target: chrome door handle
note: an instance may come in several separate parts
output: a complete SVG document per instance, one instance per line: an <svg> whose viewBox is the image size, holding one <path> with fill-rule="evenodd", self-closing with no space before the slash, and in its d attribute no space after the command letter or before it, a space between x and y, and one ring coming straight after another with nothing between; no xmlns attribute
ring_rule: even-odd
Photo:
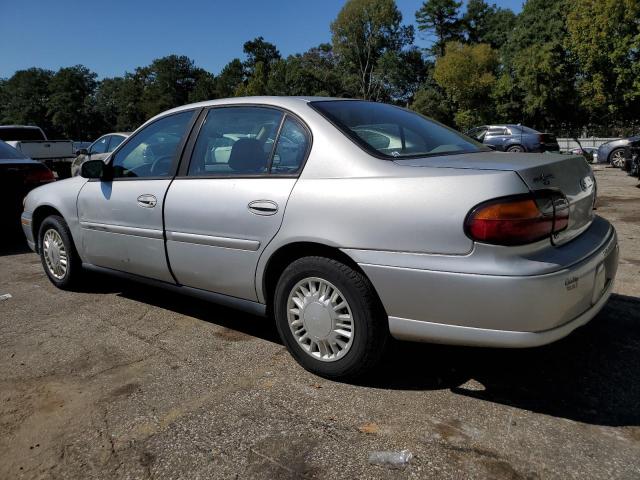
<svg viewBox="0 0 640 480"><path fill-rule="evenodd" d="M155 196L150 194L142 194L144 195L140 195L137 199L138 205L145 208L152 208L156 206L157 202L157 200Z"/></svg>
<svg viewBox="0 0 640 480"><path fill-rule="evenodd" d="M270 200L256 200L248 203L248 208L250 212L255 214L264 216L273 215L278 211L278 207L277 203Z"/></svg>

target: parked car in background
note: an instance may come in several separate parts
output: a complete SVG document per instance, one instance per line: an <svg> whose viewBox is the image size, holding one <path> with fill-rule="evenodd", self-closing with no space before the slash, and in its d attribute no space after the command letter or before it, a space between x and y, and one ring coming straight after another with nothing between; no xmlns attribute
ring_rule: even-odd
<svg viewBox="0 0 640 480"><path fill-rule="evenodd" d="M89 148L80 148L77 152L77 156L72 163L71 174L73 176L79 175L81 164L88 160L105 160L111 152L115 150L132 132L116 132L104 135L89 145Z"/></svg>
<svg viewBox="0 0 640 480"><path fill-rule="evenodd" d="M633 136L631 137L615 140L602 144L598 150L598 157L600 161L609 163L613 166L620 168L623 168L627 159L630 155L630 151L626 147L635 147L640 145L640 136Z"/></svg>
<svg viewBox="0 0 640 480"><path fill-rule="evenodd" d="M42 163L28 158L5 142L0 141L0 222L3 232L9 231L20 232L20 215L23 209L23 200L32 189L55 180L53 173Z"/></svg>
<svg viewBox="0 0 640 480"><path fill-rule="evenodd" d="M466 135L493 148L498 151L502 151L514 153L531 152L531 153L552 152L559 152L559 145L554 135L549 133L542 133L528 127L520 125L504 124L506 125L487 125L476 127L466 132Z"/></svg>
<svg viewBox="0 0 640 480"><path fill-rule="evenodd" d="M78 155L78 151L82 149L87 149L91 146L92 142L78 141L74 141L73 144L74 155Z"/></svg>
<svg viewBox="0 0 640 480"><path fill-rule="evenodd" d="M70 176L72 162L75 157L74 153L73 142L70 140L48 140L44 132L38 126L10 125L0 126L0 140L4 141L19 151L27 157L44 163L47 167L55 172L59 178L66 178Z"/></svg>
<svg viewBox="0 0 640 480"><path fill-rule="evenodd" d="M580 155L584 156L586 160L590 163L598 163L598 147L579 147L570 150L569 153L575 155Z"/></svg>
<svg viewBox="0 0 640 480"><path fill-rule="evenodd" d="M606 220L593 214L596 186L592 170L581 156L500 154L455 131L401 107L359 100L287 97L252 97L217 100L179 107L161 114L145 123L111 154L107 163L97 159L83 163L80 176L35 190L27 196L22 221L30 247L40 253L44 271L58 288L69 288L80 280L83 268L118 275L265 315L272 312L283 343L300 364L311 371L330 378L352 378L372 370L381 359L391 335L397 339L480 346L528 347L551 343L588 322L603 307L611 293L617 267L618 247L615 230ZM400 143L391 143L391 132L400 132Z"/></svg>

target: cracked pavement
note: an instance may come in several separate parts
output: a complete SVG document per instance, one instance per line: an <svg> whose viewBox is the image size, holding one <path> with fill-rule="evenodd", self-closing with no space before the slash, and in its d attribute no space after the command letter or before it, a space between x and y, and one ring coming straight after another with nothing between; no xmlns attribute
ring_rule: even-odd
<svg viewBox="0 0 640 480"><path fill-rule="evenodd" d="M398 343L375 378L361 385L330 382L303 371L283 349L272 322L204 302L117 279L91 275L80 292L65 292L55 289L45 277L38 258L17 239L0 248L0 294L10 293L13 297L0 302L0 478L335 478L639 478L640 474L640 195L636 180L617 170L598 167L599 213L614 222L621 244L620 268L613 298L593 322L556 344L531 350L495 350ZM394 470L367 463L370 451L410 449L414 457L406 469Z"/></svg>

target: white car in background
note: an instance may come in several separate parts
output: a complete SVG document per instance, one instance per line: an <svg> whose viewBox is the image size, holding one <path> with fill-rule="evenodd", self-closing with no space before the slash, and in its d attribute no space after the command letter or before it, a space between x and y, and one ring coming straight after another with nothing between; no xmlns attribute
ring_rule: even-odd
<svg viewBox="0 0 640 480"><path fill-rule="evenodd" d="M110 153L114 151L124 140L130 136L131 132L115 132L113 133L105 134L92 143L86 150L82 148L76 151L77 156L73 162L71 168L71 175L76 176L79 174L81 165L88 160L106 160Z"/></svg>

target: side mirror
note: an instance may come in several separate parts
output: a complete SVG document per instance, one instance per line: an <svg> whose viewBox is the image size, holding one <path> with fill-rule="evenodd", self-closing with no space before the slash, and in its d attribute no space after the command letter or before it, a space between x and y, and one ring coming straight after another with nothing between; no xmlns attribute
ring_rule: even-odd
<svg viewBox="0 0 640 480"><path fill-rule="evenodd" d="M80 175L84 178L91 179L103 179L106 175L107 167L102 160L89 160L82 163Z"/></svg>
<svg viewBox="0 0 640 480"><path fill-rule="evenodd" d="M76 151L76 155L89 155L89 153L87 149L85 148L81 148L77 150Z"/></svg>
<svg viewBox="0 0 640 480"><path fill-rule="evenodd" d="M488 144L483 145L494 151L497 151L496 146Z"/></svg>

